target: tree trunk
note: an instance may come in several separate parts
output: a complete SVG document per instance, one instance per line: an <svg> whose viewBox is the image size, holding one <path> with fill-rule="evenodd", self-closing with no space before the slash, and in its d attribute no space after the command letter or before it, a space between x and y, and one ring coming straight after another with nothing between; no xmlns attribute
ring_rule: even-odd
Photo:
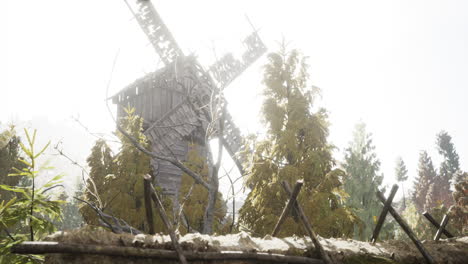
<svg viewBox="0 0 468 264"><path fill-rule="evenodd" d="M212 234L213 230L214 214L218 191L219 187L219 183L218 174L221 163L223 147L222 142L224 123L223 115L221 115L219 119L218 134L218 150L217 163L210 167L211 177L209 193L208 198L208 202L205 213L204 218L203 234ZM208 145L209 164L213 164L213 160L212 153Z"/></svg>

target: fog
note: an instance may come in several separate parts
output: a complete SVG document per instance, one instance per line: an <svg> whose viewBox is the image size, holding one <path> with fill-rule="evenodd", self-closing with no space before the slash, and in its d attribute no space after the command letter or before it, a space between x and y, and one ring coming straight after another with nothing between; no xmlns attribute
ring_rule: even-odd
<svg viewBox="0 0 468 264"><path fill-rule="evenodd" d="M251 20L270 51L278 50L278 42L284 37L292 48L298 48L309 57L311 82L322 89L322 98L317 104L329 110L331 126L329 140L337 147L334 158L341 162L356 123L363 120L372 134L378 157L382 163L381 170L385 176L384 184L393 184L395 160L400 155L408 166L410 181L415 176L419 151L425 149L432 157L436 166L441 162L435 148L435 135L444 129L452 136L463 170L468 170L468 125L466 117L468 110L468 48L468 1L267 1L214 1L152 1L186 55L195 53L203 65L208 66L214 61L215 55L230 51L239 52L242 47L240 42L251 30L245 15ZM0 120L2 127L12 122L20 127L37 128L42 143L52 140L52 146L62 141L61 149L83 165L95 139L88 131L110 135L116 128L106 107L106 98L117 92L127 84L162 65L123 1L60 1L56 0L28 1L7 0L0 3ZM231 113L244 134L262 131L259 121L262 85L262 65L266 62L264 56L227 88L226 95ZM67 187L71 188L82 173L50 148L47 159L60 171L67 175Z"/></svg>

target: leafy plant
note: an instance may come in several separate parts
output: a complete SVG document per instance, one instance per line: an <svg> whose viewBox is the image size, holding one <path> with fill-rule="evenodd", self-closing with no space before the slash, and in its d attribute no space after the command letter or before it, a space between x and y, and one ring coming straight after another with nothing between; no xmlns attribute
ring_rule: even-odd
<svg viewBox="0 0 468 264"><path fill-rule="evenodd" d="M21 149L26 159L20 159L20 162L25 165L23 169L14 168L15 173L9 174L8 177L26 177L29 181L31 186L16 186L0 185L1 189L18 194L17 196L7 202L3 201L0 205L0 228L6 235L0 236L0 263L40 263L43 258L31 255L16 255L9 253L12 246L27 240L38 240L55 231L56 229L52 221L61 218L61 205L64 201L55 200L49 195L49 191L59 186L62 175L57 175L40 187L37 186L37 177L45 170L52 169L49 167L37 167L37 159L42 155L49 145L47 144L37 152L35 150L36 130L31 134L25 130L28 145L20 144ZM25 225L27 229L22 228Z"/></svg>

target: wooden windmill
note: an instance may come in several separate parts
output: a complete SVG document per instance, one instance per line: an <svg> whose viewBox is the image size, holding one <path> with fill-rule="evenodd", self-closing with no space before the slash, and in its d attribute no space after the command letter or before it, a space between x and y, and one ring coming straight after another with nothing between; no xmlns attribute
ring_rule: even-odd
<svg viewBox="0 0 468 264"><path fill-rule="evenodd" d="M169 156L174 156L181 161L186 160L190 146L189 142L197 142L199 154L206 157L205 135L212 118L212 114L207 107L212 103L212 96L218 94L265 52L266 48L255 31L244 40L246 48L241 59L236 59L229 53L209 67L209 71L205 71L193 56L185 56L150 1L138 0L130 0L126 2L141 28L146 35L165 66L136 80L111 98L118 107L118 117L125 116L124 108L128 106L134 107L137 114L144 119L144 132L151 143L152 151ZM181 181L182 170L168 162L159 160L152 160L152 164L156 182L163 190L164 194L173 195L176 201ZM242 144L242 140L239 129L234 124L230 115L227 111L223 111L224 127L221 139L224 147L233 159L238 168L242 171L242 163L236 155ZM226 109L225 104L221 109Z"/></svg>

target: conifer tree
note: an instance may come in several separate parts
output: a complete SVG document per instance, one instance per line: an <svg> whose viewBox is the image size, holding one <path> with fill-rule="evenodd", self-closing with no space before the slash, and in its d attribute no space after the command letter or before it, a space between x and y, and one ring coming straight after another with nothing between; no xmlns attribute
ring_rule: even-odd
<svg viewBox="0 0 468 264"><path fill-rule="evenodd" d="M444 160L442 162L439 169L439 173L437 181L437 190L438 192L436 198L437 201L447 207L454 203L453 202L450 187L450 181L456 181L455 177L456 172L460 170L459 163L459 157L456 151L450 135L445 131L441 131L437 136L437 148L438 152L442 155Z"/></svg>
<svg viewBox="0 0 468 264"><path fill-rule="evenodd" d="M408 171L404 162L402 158L400 157L398 158L397 158L395 170L395 176L398 183L400 183L405 182L408 178L408 174L407 176ZM405 195L404 184L400 184L401 188L402 186L403 200L403 211L405 207L406 209L406 199Z"/></svg>
<svg viewBox="0 0 468 264"><path fill-rule="evenodd" d="M90 177L87 181L87 188L83 195L85 199L97 205L102 202L103 211L125 220L130 225L141 230L147 230L146 215L144 202L143 175L150 173L150 158L136 148L126 136L118 132L117 134L121 143L119 153L113 154L111 149L104 140L98 140L92 150L87 160L90 170ZM203 216L208 197L208 191L199 184L195 184L193 178L183 173L179 197L183 204L182 212L173 209L172 198L161 194L162 202L171 221L178 221L180 212L182 224L181 233L187 232L187 225L191 231L200 231L203 224ZM127 109L128 116L120 121L120 126L124 129L143 146L147 148L148 144L142 130L142 119L134 114L134 109ZM208 166L204 157L200 157L195 149L200 146L192 143L186 164L188 168L208 179ZM219 192L215 208L215 231L220 230L226 211L222 197ZM80 210L86 223L99 226L98 217L94 211L86 205L82 205ZM156 232L166 232L166 229L156 210L153 210L153 216ZM156 190L161 190L155 184ZM99 196L100 202L95 194Z"/></svg>
<svg viewBox="0 0 468 264"><path fill-rule="evenodd" d="M103 211L125 220L129 224L134 227L143 230L147 228L146 223L143 190L143 175L149 173L150 167L150 162L149 157L135 148L127 137L118 132L117 135L120 138L121 146L117 155L113 155L111 149L104 140L98 140L87 160L90 170L90 178L87 182L87 188L85 192L85 198L94 203L99 204L96 195L92 193L95 187L102 204ZM122 126L134 138L138 140L144 147L148 144L142 132L142 119L134 114L134 108L127 112L128 116L120 120ZM85 221L89 224L98 225L98 217L94 211L86 205L82 205L81 212ZM159 219L155 215L154 219Z"/></svg>
<svg viewBox="0 0 468 264"><path fill-rule="evenodd" d="M414 183L414 189L412 199L415 205L416 209L420 212L426 209L426 201L430 186L430 185L434 183L436 177L436 173L431 159L426 151L421 151L419 158L418 171L418 175Z"/></svg>
<svg viewBox="0 0 468 264"><path fill-rule="evenodd" d="M0 183L11 186L18 186L25 177L11 177L7 175L13 172L13 168L23 169L25 166L20 160L20 138L16 134L14 126L10 126L10 127L1 132L0 133ZM16 193L2 189L0 189L0 200L7 201L14 197Z"/></svg>
<svg viewBox="0 0 468 264"><path fill-rule="evenodd" d="M79 211L79 204L77 200L72 198L67 195L64 190L59 196L59 200L60 200L65 202L61 205L62 211L62 219L56 223L57 228L62 231L67 230L75 229L80 227L85 223ZM83 190L83 184L78 182L77 189L74 194L74 197L81 197Z"/></svg>
<svg viewBox="0 0 468 264"><path fill-rule="evenodd" d="M255 235L264 235L271 232L288 198L281 186L283 179L293 185L297 179L303 179L304 183L298 199L304 210L318 234L325 237L338 237L352 235L354 224L357 220L355 214L343 205L345 194L342 188L342 177L345 173L338 169L333 169L335 163L331 154L332 146L327 142L328 130L327 114L324 109L312 110L314 100L317 96L317 89L312 89L308 82L309 77L306 60L297 50L287 51L284 45L279 52L269 54L267 64L264 69L264 100L262 108L263 121L267 129L266 138L253 140L249 144L254 150L247 149L244 154L252 161L248 169L249 173L245 181L245 186L252 189L239 212L240 224ZM300 235L304 233L296 215L287 218L278 236L284 236L294 234Z"/></svg>
<svg viewBox="0 0 468 264"><path fill-rule="evenodd" d="M181 186L179 192L179 201L181 201L181 208L179 210L181 219L176 221L181 221L185 224L179 224L180 227L185 227L178 230L182 233L198 231L202 231L204 224L204 215L208 200L208 190L199 184L196 184L194 179L185 173L182 176ZM188 159L184 164L191 170L199 174L206 180L208 180L208 165L205 157L202 157L197 149L202 147L194 142L189 145ZM214 232L218 233L222 232L224 219L226 214L226 207L221 193L219 192L216 200L214 218L214 224L213 228Z"/></svg>
<svg viewBox="0 0 468 264"><path fill-rule="evenodd" d="M345 157L345 161L343 167L347 174L344 183L344 190L350 195L346 201L346 205L357 210L357 214L365 225L356 225L354 229L354 238L362 240L369 239L372 234L376 217L378 217L382 207L376 196L376 192L382 183L383 177L379 170L380 166L380 162L377 157L375 151L375 147L372 142L371 134L367 133L363 122L356 125L354 133L353 140L350 145L346 150Z"/></svg>

